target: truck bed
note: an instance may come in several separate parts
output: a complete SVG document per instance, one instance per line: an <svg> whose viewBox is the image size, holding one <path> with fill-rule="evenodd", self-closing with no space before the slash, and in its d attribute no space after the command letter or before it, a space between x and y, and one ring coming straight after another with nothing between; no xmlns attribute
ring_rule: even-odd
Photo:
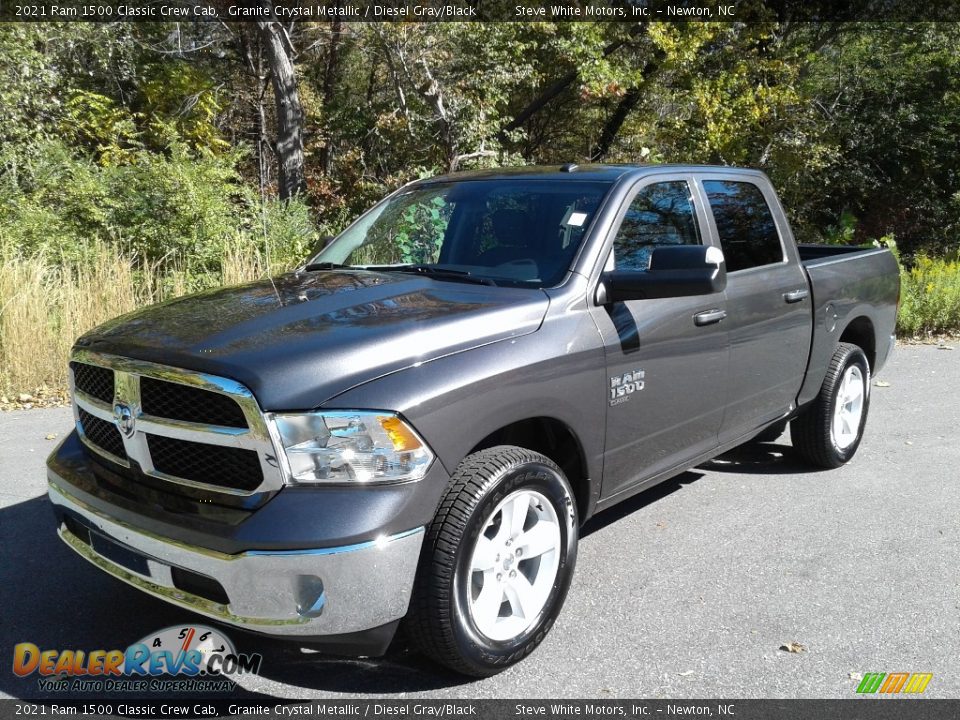
<svg viewBox="0 0 960 720"><path fill-rule="evenodd" d="M858 333L858 344L864 345L872 366L871 370L874 374L882 367L892 347L899 293L899 272L897 263L891 252L885 248L798 244L799 256L808 276L812 296L813 328L811 351L806 378L798 398L798 404L802 405L816 397L824 378L840 332Z"/></svg>

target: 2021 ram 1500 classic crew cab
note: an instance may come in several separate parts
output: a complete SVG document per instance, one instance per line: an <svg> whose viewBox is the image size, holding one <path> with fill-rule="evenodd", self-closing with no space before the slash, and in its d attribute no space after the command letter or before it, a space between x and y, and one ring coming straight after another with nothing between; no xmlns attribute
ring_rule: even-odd
<svg viewBox="0 0 960 720"><path fill-rule="evenodd" d="M157 597L230 625L354 654L382 654L402 620L416 646L463 674L490 675L523 658L541 642L559 614L574 570L579 525L594 513L761 434L781 431L788 420L798 454L817 466L837 467L851 459L861 442L870 396L870 379L890 353L900 283L895 260L887 250L796 245L776 194L762 173L724 167L565 166L462 173L409 184L369 210L306 265L286 275L167 302L113 320L78 339L71 363L76 429L49 458L49 491L64 542L106 572Z"/></svg>

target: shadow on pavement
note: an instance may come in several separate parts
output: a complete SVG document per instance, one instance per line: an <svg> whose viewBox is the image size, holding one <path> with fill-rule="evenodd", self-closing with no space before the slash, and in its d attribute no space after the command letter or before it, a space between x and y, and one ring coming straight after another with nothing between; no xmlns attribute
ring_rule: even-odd
<svg viewBox="0 0 960 720"><path fill-rule="evenodd" d="M729 473L774 475L783 474L806 474L823 472L825 470L810 465L797 458L792 447L788 444L761 443L755 441L735 448L726 453L640 493L592 517L581 529L580 536L585 537L691 484L704 476L700 470Z"/></svg>
<svg viewBox="0 0 960 720"><path fill-rule="evenodd" d="M45 496L0 508L0 546L5 550L0 558L0 605L3 615L0 624L0 692L16 698L40 699L73 698L69 693L40 692L37 673L21 679L12 673L13 648L17 643L30 642L44 649L66 650L124 649L151 633L173 625L197 623L215 624L200 616L178 609L144 594L102 573L72 552L58 538L50 505ZM411 692L462 684L466 679L448 673L399 645L381 660L351 660L303 654L294 645L225 628L240 652L259 652L264 656L260 676L302 688L348 693L375 693ZM239 687L233 693L224 693L224 698L253 700L274 697ZM131 699L146 696L135 693L105 693L76 694L78 699L108 697ZM191 699L191 694L183 693L176 696Z"/></svg>
<svg viewBox="0 0 960 720"><path fill-rule="evenodd" d="M781 474L806 474L823 472L825 469L812 466L797 457L792 446L787 444L751 442L733 449L722 455L698 466L703 469L712 471L733 473L774 475Z"/></svg>
<svg viewBox="0 0 960 720"><path fill-rule="evenodd" d="M412 650L400 634L383 658L340 658L302 651L294 645L271 639L255 639L253 647L265 657L261 677L291 686L295 693L297 688L304 690L344 693L348 695L378 695L401 693L413 693L452 687L472 683L473 679L447 671Z"/></svg>
<svg viewBox="0 0 960 720"><path fill-rule="evenodd" d="M693 471L687 471L668 480L664 481L593 516L583 525L580 531L581 538L596 532L643 508L664 498L703 477L704 473Z"/></svg>

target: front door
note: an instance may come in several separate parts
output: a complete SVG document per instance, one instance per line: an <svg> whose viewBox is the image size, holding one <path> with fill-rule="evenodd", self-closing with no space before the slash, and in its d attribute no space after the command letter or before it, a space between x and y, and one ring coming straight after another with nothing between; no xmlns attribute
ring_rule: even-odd
<svg viewBox="0 0 960 720"><path fill-rule="evenodd" d="M620 302L594 308L605 349L607 370L607 436L602 497L610 498L716 447L726 396L725 382L728 366L727 335L721 318L726 304L722 293L701 296ZM660 245L703 244L706 215L696 198L694 185L687 177L660 177L646 181L627 202L615 234L607 269L646 270L652 250Z"/></svg>

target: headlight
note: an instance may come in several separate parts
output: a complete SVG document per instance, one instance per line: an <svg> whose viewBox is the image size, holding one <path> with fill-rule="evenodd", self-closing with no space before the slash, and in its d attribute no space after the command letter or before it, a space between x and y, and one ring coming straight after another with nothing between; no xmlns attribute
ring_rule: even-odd
<svg viewBox="0 0 960 720"><path fill-rule="evenodd" d="M434 456L423 440L397 415L385 412L361 411L333 411L316 413L276 414L272 416L286 457L289 483L294 484L396 482L421 479L426 472Z"/></svg>

